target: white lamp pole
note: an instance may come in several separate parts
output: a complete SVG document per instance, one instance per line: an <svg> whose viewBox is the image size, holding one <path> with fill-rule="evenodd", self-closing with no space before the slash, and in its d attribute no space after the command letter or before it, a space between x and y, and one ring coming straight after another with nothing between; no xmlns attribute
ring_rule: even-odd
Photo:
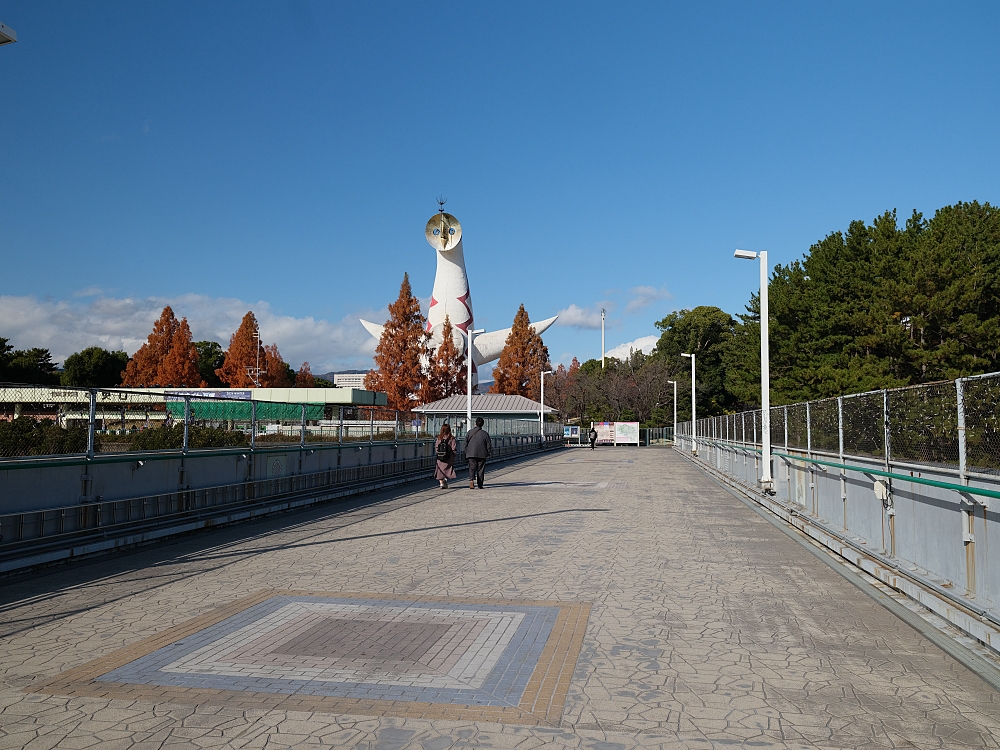
<svg viewBox="0 0 1000 750"><path fill-rule="evenodd" d="M695 389L696 385L696 357L695 353L682 353L681 357L690 358L691 362L691 413L692 435L692 453L697 455L696 424L696 393Z"/></svg>
<svg viewBox="0 0 1000 750"><path fill-rule="evenodd" d="M552 374L552 371L542 371L540 375L541 404L540 415L540 435L544 438L544 410L545 406L544 401L544 376Z"/></svg>
<svg viewBox="0 0 1000 750"><path fill-rule="evenodd" d="M602 334L602 351L601 364L603 370L605 366L605 311L603 308L601 311L601 318L602 324L601 328Z"/></svg>
<svg viewBox="0 0 1000 750"><path fill-rule="evenodd" d="M761 340L760 358L761 366L762 440L762 462L760 482L764 492L773 492L773 481L771 470L770 400L769 387L768 280L768 270L767 251L756 252L736 249L733 257L751 260L759 258L760 268L760 306Z"/></svg>
<svg viewBox="0 0 1000 750"><path fill-rule="evenodd" d="M472 415L472 404L473 386L472 382L473 366L473 346L474 336L485 332L485 328L467 331L468 347L466 354L467 358L467 434L471 431L473 426Z"/></svg>
<svg viewBox="0 0 1000 750"><path fill-rule="evenodd" d="M675 446L676 444L677 414L677 381L673 380L666 381L673 385L673 432L672 441Z"/></svg>

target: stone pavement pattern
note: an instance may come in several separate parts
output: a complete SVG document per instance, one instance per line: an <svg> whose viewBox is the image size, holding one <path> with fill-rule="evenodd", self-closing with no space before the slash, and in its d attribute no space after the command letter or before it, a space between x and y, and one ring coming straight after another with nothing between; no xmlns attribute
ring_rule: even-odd
<svg viewBox="0 0 1000 750"><path fill-rule="evenodd" d="M487 473L487 490L416 488L370 496L349 506L327 506L1 583L0 597L0 748L269 748L311 746L405 748L564 746L610 750L631 747L762 747L767 748L1000 747L1000 695L668 449L621 449L567 450ZM483 629L506 604L509 615L550 606L592 605L578 640L579 653L559 716L503 723L488 715L455 718L446 702L419 718L373 703L354 714L295 704L266 705L252 699L209 702L197 688L167 686L159 700L139 681L130 695L32 691L158 637L171 642L171 628L218 620L220 609L277 593L303 609L284 613L295 626L287 638L242 640L225 657L252 662L256 680L266 659L276 668L328 669L394 670L420 684L433 644L444 638L467 649L478 637L452 620L460 615ZM406 615L378 636L363 623L391 601ZM326 617L342 617L364 591L366 612L351 611L353 631L331 630ZM138 681L150 669L131 656L129 680ZM463 678L485 681L487 672L471 665ZM440 676L454 667L441 660Z"/></svg>

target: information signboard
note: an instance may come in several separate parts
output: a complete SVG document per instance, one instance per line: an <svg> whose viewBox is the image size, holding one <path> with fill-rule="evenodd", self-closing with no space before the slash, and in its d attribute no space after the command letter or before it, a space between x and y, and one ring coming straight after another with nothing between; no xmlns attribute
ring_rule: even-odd
<svg viewBox="0 0 1000 750"><path fill-rule="evenodd" d="M639 422L614 422L615 432L615 436L614 440L615 444L630 444L639 445Z"/></svg>

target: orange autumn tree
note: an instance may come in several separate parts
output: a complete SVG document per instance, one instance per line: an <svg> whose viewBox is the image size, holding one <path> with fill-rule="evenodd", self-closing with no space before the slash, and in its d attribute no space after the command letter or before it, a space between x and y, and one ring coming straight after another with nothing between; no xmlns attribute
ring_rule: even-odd
<svg viewBox="0 0 1000 750"><path fill-rule="evenodd" d="M186 319L177 320L170 306L165 306L146 341L128 363L122 375L122 385L136 387L162 386L183 387L202 387L204 383L197 369L198 356L191 340L191 332Z"/></svg>
<svg viewBox="0 0 1000 750"><path fill-rule="evenodd" d="M408 273L404 275L397 300L389 306L389 318L384 327L375 355L376 369L370 370L365 377L365 389L386 392L388 409L407 410L421 403L427 390L422 364L426 354L428 337L424 329L425 319L420 310L419 300L412 294Z"/></svg>
<svg viewBox="0 0 1000 750"><path fill-rule="evenodd" d="M237 330L231 337L222 367L214 371L224 384L238 388L269 387L288 387L292 384L288 366L281 357L276 344L262 346L259 337L259 325L252 311L248 311Z"/></svg>
<svg viewBox="0 0 1000 750"><path fill-rule="evenodd" d="M566 405L578 377L580 362L574 356L568 369L561 363L548 379L546 386L546 397L547 405L552 406L562 412L566 411Z"/></svg>
<svg viewBox="0 0 1000 750"><path fill-rule="evenodd" d="M540 395L540 373L547 368L549 363L548 350L544 345L540 336L531 325L523 303L519 308L497 364L493 371L494 385L490 388L490 393L521 395L537 401Z"/></svg>
<svg viewBox="0 0 1000 750"><path fill-rule="evenodd" d="M275 343L264 347L265 355L261 379L263 387L281 388L292 387L293 383L294 373L281 356Z"/></svg>
<svg viewBox="0 0 1000 750"><path fill-rule="evenodd" d="M316 386L316 381L314 375L312 374L309 362L305 361L296 374L295 378L294 387L299 388L312 388Z"/></svg>
<svg viewBox="0 0 1000 750"><path fill-rule="evenodd" d="M191 331L186 318L182 318L173 337L170 350L161 365L159 377L163 385L178 386L203 387L205 384L198 370L198 353L193 344Z"/></svg>
<svg viewBox="0 0 1000 750"><path fill-rule="evenodd" d="M425 402L430 402L466 392L467 372L466 356L455 344L453 327L447 315L442 328L443 341L430 356L427 380L427 391L425 395Z"/></svg>

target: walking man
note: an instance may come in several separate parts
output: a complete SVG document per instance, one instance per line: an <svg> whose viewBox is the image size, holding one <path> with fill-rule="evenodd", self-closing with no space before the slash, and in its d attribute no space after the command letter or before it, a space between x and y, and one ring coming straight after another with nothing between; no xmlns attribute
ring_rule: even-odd
<svg viewBox="0 0 1000 750"><path fill-rule="evenodd" d="M594 450L598 434L596 429L593 424L588 434L591 449Z"/></svg>
<svg viewBox="0 0 1000 750"><path fill-rule="evenodd" d="M475 426L468 434L466 438L465 452L469 467L470 489L475 489L477 484L479 489L483 489L486 459L490 456L492 448L490 437L483 427L485 421L481 417L476 419Z"/></svg>

